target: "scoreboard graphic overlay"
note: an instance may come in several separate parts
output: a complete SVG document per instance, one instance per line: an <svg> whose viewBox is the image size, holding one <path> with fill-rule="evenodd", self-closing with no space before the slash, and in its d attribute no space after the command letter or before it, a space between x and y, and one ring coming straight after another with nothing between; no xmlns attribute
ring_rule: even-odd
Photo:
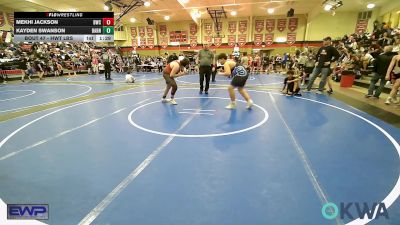
<svg viewBox="0 0 400 225"><path fill-rule="evenodd" d="M14 12L14 40L17 42L94 42L114 42L114 12Z"/></svg>

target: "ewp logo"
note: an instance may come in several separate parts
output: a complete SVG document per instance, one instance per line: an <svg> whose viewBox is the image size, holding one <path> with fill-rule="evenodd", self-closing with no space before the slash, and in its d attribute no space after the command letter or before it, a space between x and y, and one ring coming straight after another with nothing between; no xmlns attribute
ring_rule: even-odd
<svg viewBox="0 0 400 225"><path fill-rule="evenodd" d="M390 219L388 214L387 209L384 203L373 203L371 209L366 202L363 203L361 208L361 204L357 202L353 203L354 202L346 203L340 203L340 211L336 204L330 202L325 204L322 208L322 214L325 219L331 220L336 219L339 214L341 219L347 218L350 219L354 219L353 215L358 215L358 218L363 219L366 215L368 219L378 219L383 216L387 219ZM355 209L351 206L355 205ZM374 215L376 210L376 215Z"/></svg>
<svg viewBox="0 0 400 225"><path fill-rule="evenodd" d="M49 206L46 204L8 204L7 207L7 219L23 219L42 220L48 220L49 216Z"/></svg>

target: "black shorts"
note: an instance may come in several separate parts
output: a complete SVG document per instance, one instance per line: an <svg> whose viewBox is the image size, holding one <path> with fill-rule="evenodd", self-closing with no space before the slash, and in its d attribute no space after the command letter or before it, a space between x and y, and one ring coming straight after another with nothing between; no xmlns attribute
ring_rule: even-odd
<svg viewBox="0 0 400 225"><path fill-rule="evenodd" d="M400 74L394 74L393 72L392 79L396 80L400 78Z"/></svg>
<svg viewBox="0 0 400 225"><path fill-rule="evenodd" d="M244 87L248 78L248 75L244 76L234 76L231 82L231 85L234 87L240 87L240 88Z"/></svg>

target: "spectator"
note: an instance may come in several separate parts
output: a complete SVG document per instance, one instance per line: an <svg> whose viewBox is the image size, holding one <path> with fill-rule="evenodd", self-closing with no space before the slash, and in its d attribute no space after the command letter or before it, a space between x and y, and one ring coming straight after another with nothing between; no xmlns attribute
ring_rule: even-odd
<svg viewBox="0 0 400 225"><path fill-rule="evenodd" d="M241 64L246 70L248 74L250 74L249 59L248 54L247 56L247 52L244 52L240 62L240 66Z"/></svg>
<svg viewBox="0 0 400 225"><path fill-rule="evenodd" d="M367 70L368 65L371 63L374 58L373 57L369 52L368 50L364 50L361 60L362 60L362 66L363 70Z"/></svg>
<svg viewBox="0 0 400 225"><path fill-rule="evenodd" d="M386 82L385 79L386 73L388 70L390 63L392 59L396 53L392 52L392 47L387 45L384 49L384 53L383 53L377 57L377 58L374 62L374 69L373 76L370 82L370 87L369 85L368 93L364 97L368 98L372 97L378 99L384 87ZM375 87L375 85L380 79L380 84L378 88Z"/></svg>
<svg viewBox="0 0 400 225"><path fill-rule="evenodd" d="M294 76L294 71L292 70L290 70L286 72L287 76L284 80L284 84L283 88L281 92L287 94L285 95L290 96L297 95L295 96L300 96L302 95L298 92L300 91L299 84L300 78Z"/></svg>
<svg viewBox="0 0 400 225"><path fill-rule="evenodd" d="M384 32L382 37L378 40L378 44L382 47L384 47L390 45L392 41L390 37L388 36L388 32Z"/></svg>
<svg viewBox="0 0 400 225"><path fill-rule="evenodd" d="M397 55L392 58L392 59L388 69L386 75L385 79L389 81L390 80L391 80L393 84L392 89L390 93L388 98L386 99L385 104L389 104L394 103L396 104L400 102L399 101L396 97L398 90L400 86L400 55ZM393 73L393 77L392 75L391 73Z"/></svg>
<svg viewBox="0 0 400 225"><path fill-rule="evenodd" d="M320 73L321 75L321 79L317 93L318 94L322 94L322 92L325 86L326 82L326 80L330 72L330 67L331 63L337 61L340 55L339 54L337 50L332 46L331 45L331 39L330 37L326 37L323 41L323 47L320 48L316 56L317 60L318 60L316 65L311 75L310 80L307 87L307 91L310 91L313 84L316 78Z"/></svg>

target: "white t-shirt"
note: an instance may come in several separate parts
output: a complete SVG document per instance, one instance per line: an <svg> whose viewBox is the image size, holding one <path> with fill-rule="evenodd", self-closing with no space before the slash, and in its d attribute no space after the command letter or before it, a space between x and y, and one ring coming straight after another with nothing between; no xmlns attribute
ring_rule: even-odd
<svg viewBox="0 0 400 225"><path fill-rule="evenodd" d="M369 61L374 58L373 57L370 53L369 53L366 53L364 57L363 58L364 61Z"/></svg>
<svg viewBox="0 0 400 225"><path fill-rule="evenodd" d="M131 74L127 74L125 77L126 84L127 83L134 83L134 81L135 81L133 76Z"/></svg>
<svg viewBox="0 0 400 225"><path fill-rule="evenodd" d="M400 44L398 45L394 45L392 52L396 52L399 53L400 51Z"/></svg>

